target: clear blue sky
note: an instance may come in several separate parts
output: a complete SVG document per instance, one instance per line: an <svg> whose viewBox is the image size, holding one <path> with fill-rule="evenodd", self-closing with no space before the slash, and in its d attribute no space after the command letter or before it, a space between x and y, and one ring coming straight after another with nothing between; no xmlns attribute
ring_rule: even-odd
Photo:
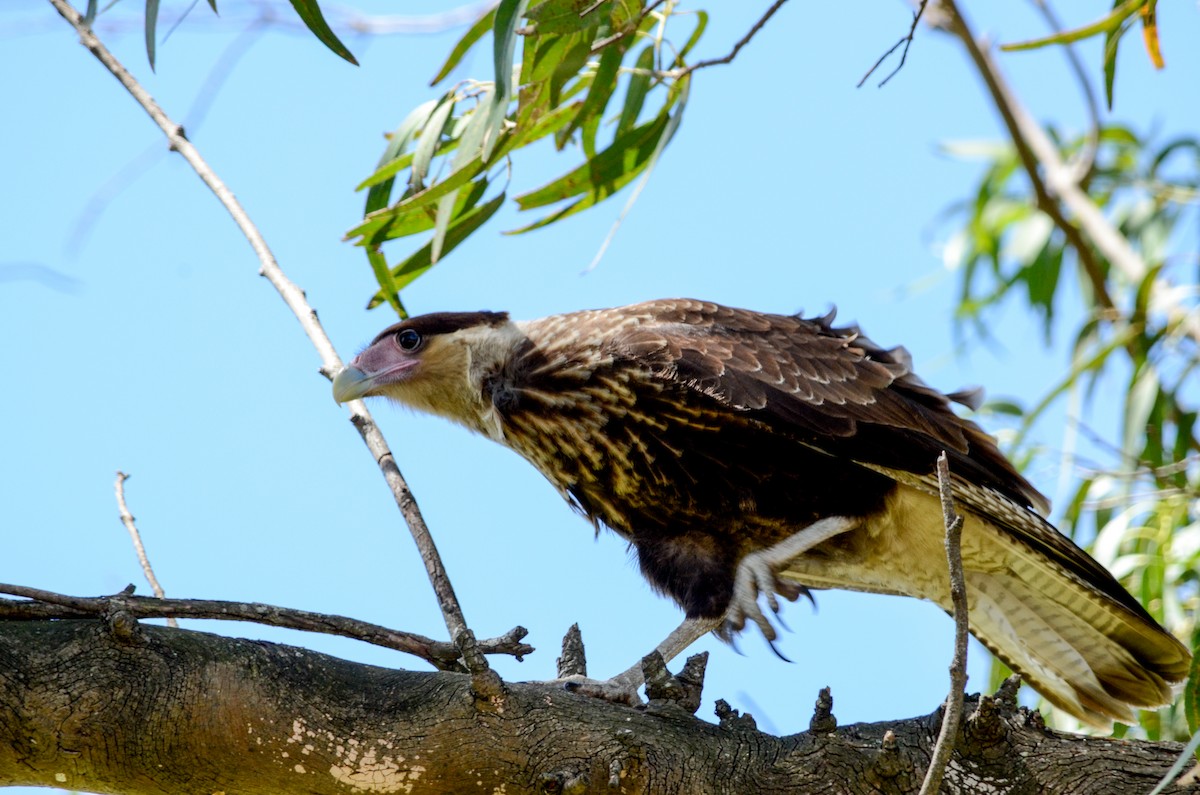
<svg viewBox="0 0 1200 795"><path fill-rule="evenodd" d="M180 158L163 153L111 196L106 188L146 152L165 149L155 127L45 3L23 0L0 7L0 168L6 197L0 219L0 327L9 375L0 399L1 580L75 594L112 593L132 582L147 592L112 499L114 471L129 471L128 497L168 595L257 601L347 615L440 637L445 631L418 558L375 466L317 369L320 363L227 215ZM866 68L909 27L910 13L902 3L789 3L731 66L698 72L683 126L598 269L581 276L623 204L623 197L544 231L511 238L498 233L528 220L509 209L405 293L412 311L503 309L520 318L681 294L777 312L823 312L832 304L882 344L906 344L925 379L946 390L970 383L1030 403L1067 367L1064 347L1043 351L1039 327L1014 307L994 316L999 348L972 347L957 356L950 317L957 281L941 262L939 214L970 191L980 168L938 154L940 141L995 138L1000 130L970 66L951 39L921 29L902 73L883 89L854 87ZM303 287L345 359L395 317L363 310L374 283L361 252L340 240L360 215L363 197L352 188L373 169L384 139L413 106L434 95L427 82L459 33L345 39L363 65L349 67L308 36L271 29L253 40L188 135L251 212L290 277ZM442 421L375 404L374 410L437 538L471 626L484 637L524 624L539 651L523 663L495 660L506 679L549 679L565 628L581 624L593 674L607 676L631 664L678 622L677 609L648 591L618 538L593 534L529 465L501 448ZM752 633L740 641L742 656L712 639L704 719L719 696L779 733L805 729L818 688L830 685L841 723L927 714L945 697L952 623L937 608L911 600L820 592L815 614L805 603L787 607L783 663ZM247 25L246 5L223 0L224 21L213 21L203 2L159 49L157 75L146 66L137 4L118 5L104 38L175 119L185 119L204 82ZM1191 6L1160 9L1167 71L1153 75L1135 33L1121 55L1116 117L1160 134L1199 129L1200 20ZM1073 132L1084 128L1084 109L1060 53L1004 55L1001 60L1034 113ZM348 641L234 624L186 622L199 630L275 639L385 666L421 667L420 661ZM1006 42L1045 32L1026 5L974 3L969 9L978 30ZM701 54L722 55L766 5L722 3L715 11ZM513 192L536 186L573 162L546 149L517 157ZM1047 492L1058 486L1057 460L1046 459L1027 474ZM365 10L417 13L440 6L375 1ZM985 684L984 652L976 645L970 668L972 691ZM478 53L459 72L490 80L490 60ZM1109 6L1093 2L1069 9L1079 23ZM1094 78L1099 74L1097 46L1082 49ZM1059 430L1045 426L1043 440L1056 446ZM186 4L166 2L167 19Z"/></svg>

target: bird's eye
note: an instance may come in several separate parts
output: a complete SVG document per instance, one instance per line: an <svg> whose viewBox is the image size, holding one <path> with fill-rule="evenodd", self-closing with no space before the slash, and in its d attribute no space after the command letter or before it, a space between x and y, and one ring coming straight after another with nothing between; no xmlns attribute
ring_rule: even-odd
<svg viewBox="0 0 1200 795"><path fill-rule="evenodd" d="M416 330L410 329L403 329L397 333L396 339L401 348L408 351L415 350L422 343L422 337Z"/></svg>

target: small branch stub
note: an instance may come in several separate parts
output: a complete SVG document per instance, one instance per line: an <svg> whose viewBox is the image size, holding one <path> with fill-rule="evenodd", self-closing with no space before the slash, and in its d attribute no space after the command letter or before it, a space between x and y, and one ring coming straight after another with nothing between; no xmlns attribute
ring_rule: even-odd
<svg viewBox="0 0 1200 795"><path fill-rule="evenodd" d="M832 712L833 701L830 687L820 688L814 709L814 713L810 721L809 731L815 734L831 734L837 729L837 721Z"/></svg>
<svg viewBox="0 0 1200 795"><path fill-rule="evenodd" d="M586 657L580 629L577 623L569 628L562 641L562 654L557 661L557 677L562 680L571 677L586 677L587 673Z"/></svg>

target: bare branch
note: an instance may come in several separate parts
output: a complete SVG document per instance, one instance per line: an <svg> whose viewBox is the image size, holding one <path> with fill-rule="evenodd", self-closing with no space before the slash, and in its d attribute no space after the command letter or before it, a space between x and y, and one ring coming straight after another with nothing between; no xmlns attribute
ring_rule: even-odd
<svg viewBox="0 0 1200 795"><path fill-rule="evenodd" d="M945 531L945 541L950 583L950 593L955 623L955 638L953 658L949 669L951 685L947 698L938 739L919 795L935 795L939 792L948 762L956 744L963 708L964 690L967 682L966 665L969 618L961 551L961 535L964 519L955 511L947 457L944 450L937 460L937 471Z"/></svg>
<svg viewBox="0 0 1200 795"><path fill-rule="evenodd" d="M23 586L0 583L0 593L33 601L0 599L0 619L19 620L39 620L59 618L102 617L121 609L136 618L177 617L240 621L345 637L417 656L439 669L462 671L459 648L453 644L351 618L264 604L211 600L151 598L124 593L105 597L75 597ZM478 650L484 654L508 654L520 659L535 649L521 642L528 632L522 627L517 627L502 636L475 642Z"/></svg>
<svg viewBox="0 0 1200 795"><path fill-rule="evenodd" d="M128 509L125 494L124 483L130 476L118 470L114 487L121 520L129 533L137 556L143 572L155 595L159 599L165 599L165 593L157 579L144 548L140 533L136 526L134 517ZM178 621L173 617L167 617L167 623L169 627L178 628Z"/></svg>
<svg viewBox="0 0 1200 795"><path fill-rule="evenodd" d="M776 0L763 15L735 45L729 53L722 57L700 61L681 71L678 76L682 77L701 68L706 68L711 66L731 63L743 47L748 44L751 40L787 0Z"/></svg>
<svg viewBox="0 0 1200 795"><path fill-rule="evenodd" d="M897 42L877 60L875 64L866 72L857 85L859 89L867 80L898 47L904 46L899 63L876 87L881 88L902 69L905 64L908 51L914 37L916 30L928 4L928 0L920 0L919 6L913 13L913 18L909 32Z"/></svg>
<svg viewBox="0 0 1200 795"><path fill-rule="evenodd" d="M231 191L208 165L185 136L182 127L173 122L149 94L112 54L84 23L82 16L65 0L48 0L62 16L79 33L82 44L110 71L157 124L168 139L171 149L180 153L228 211L249 242L260 262L260 274L269 280L296 317L322 360L321 373L330 379L343 368L342 362L301 289L286 277L261 234ZM461 609L434 543L414 498L394 461L384 438L361 400L349 403L351 419L381 469L419 550L435 592L451 639L457 638L467 627Z"/></svg>

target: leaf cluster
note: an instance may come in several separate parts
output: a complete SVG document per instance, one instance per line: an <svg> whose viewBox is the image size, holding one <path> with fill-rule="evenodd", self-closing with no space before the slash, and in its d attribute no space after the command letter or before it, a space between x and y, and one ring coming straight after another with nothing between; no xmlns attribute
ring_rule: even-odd
<svg viewBox="0 0 1200 795"><path fill-rule="evenodd" d="M1109 265L1098 250L1090 253L1100 274L1090 274L1062 230L1041 210L1012 144L948 145L946 152L984 158L987 164L971 199L952 207L949 214L956 224L945 252L959 279L958 323L986 337L991 314L1005 301L1018 301L1040 317L1046 341L1067 321L1075 322L1071 367L1034 407L1026 409L1012 403L992 404L991 408L1018 420L1013 445L1016 458L1031 458L1027 433L1050 407L1066 400L1068 420L1063 436L1063 454L1074 462L1076 477L1061 527L1079 540L1091 541L1091 551L1154 616L1196 648L1200 639L1194 618L1200 608L1200 443L1197 437L1197 373L1200 362L1195 224L1200 193L1200 139L1180 138L1160 145L1124 126L1102 127L1097 137L1055 138L1064 161L1090 166L1082 181L1092 199L1147 264L1136 280ZM1196 700L1197 676L1192 676L1184 706L1145 714L1141 730L1151 738L1185 738L1200 726ZM1119 426L1107 435L1090 428L1089 409L1116 410ZM1080 306L1064 311L1065 301L1078 301Z"/></svg>
<svg viewBox="0 0 1200 795"><path fill-rule="evenodd" d="M1103 70L1107 103L1112 109L1117 57L1119 46L1125 35L1140 21L1147 56L1156 69L1163 69L1165 64L1161 51L1157 20L1157 0L1114 0L1110 12L1094 22L1053 35L1002 46L1001 50L1010 51L1031 50L1053 45L1066 45L1100 35L1104 35Z"/></svg>
<svg viewBox="0 0 1200 795"><path fill-rule="evenodd" d="M596 205L650 172L681 121L690 79L685 61L706 27L707 15L696 11L687 41L674 49L666 33L680 15L669 2L646 4L641 0L540 0L503 0L466 31L432 81L437 84L454 72L466 54L491 32L494 75L491 81L465 79L412 111L393 132L373 174L358 186L366 192L363 220L346 234L363 248L381 289L368 301L368 309L387 303L402 317L406 315L399 293L493 216L506 199L514 153L546 140L560 151L570 147L580 156L578 164L553 180L514 197L519 211L542 210L543 216L510 232L515 235L538 229ZM388 260L382 247L391 240L430 232L426 244L397 260Z"/></svg>

